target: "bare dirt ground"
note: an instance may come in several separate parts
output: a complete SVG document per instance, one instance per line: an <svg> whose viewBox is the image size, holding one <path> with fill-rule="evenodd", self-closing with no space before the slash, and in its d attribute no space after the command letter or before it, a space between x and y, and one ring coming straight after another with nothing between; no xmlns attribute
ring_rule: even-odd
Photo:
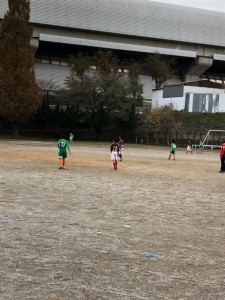
<svg viewBox="0 0 225 300"><path fill-rule="evenodd" d="M119 163L118 171L113 171L108 144L72 143L72 155L67 158L66 170L59 170L58 165L56 142L1 140L0 144L0 296L0 300L25 299L54 299L65 300L80 299L135 300L144 299L187 300L225 299L225 174L218 173L220 164L218 150L208 150L202 154L185 155L185 149L177 149L177 161L168 161L169 147L159 147L126 145L123 162ZM145 257L150 253L155 253L157 257Z"/></svg>

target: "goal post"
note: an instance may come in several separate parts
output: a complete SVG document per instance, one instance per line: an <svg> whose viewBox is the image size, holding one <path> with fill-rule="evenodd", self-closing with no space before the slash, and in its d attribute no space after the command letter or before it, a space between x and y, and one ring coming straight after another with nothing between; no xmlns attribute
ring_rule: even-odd
<svg viewBox="0 0 225 300"><path fill-rule="evenodd" d="M208 130L208 131L204 139L203 140L203 148L210 148L212 150L216 148L221 148L221 138L222 136L225 141L225 130L221 130L217 129L219 130ZM209 143L210 141L210 136L215 134L218 134L219 136L219 141L218 139L219 144L215 144ZM193 145L194 148L196 148L200 145L194 144L196 145Z"/></svg>

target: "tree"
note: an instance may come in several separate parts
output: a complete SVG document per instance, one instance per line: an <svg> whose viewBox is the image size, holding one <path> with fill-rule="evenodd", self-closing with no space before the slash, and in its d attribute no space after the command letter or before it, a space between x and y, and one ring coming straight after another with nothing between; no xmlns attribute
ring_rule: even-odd
<svg viewBox="0 0 225 300"><path fill-rule="evenodd" d="M141 117L138 110L136 108L134 104L135 103L131 103L127 108L122 109L115 119L116 122L118 126L123 132L127 133L127 131L132 131L136 129L141 123Z"/></svg>
<svg viewBox="0 0 225 300"><path fill-rule="evenodd" d="M34 55L32 51L30 43L32 36L32 28L29 23L30 15L30 1L26 0L9 0L8 2L9 8L1 24L0 31L0 115L11 122L13 124L14 134L18 136L18 125L30 119L41 103L41 98L38 86L35 80L35 76L33 67L34 63Z"/></svg>
<svg viewBox="0 0 225 300"><path fill-rule="evenodd" d="M123 78L114 73L110 74L104 74L100 73L90 76L87 75L83 77L82 82L78 79L69 77L67 81L67 85L69 88L66 92L64 96L67 105L72 104L78 106L81 111L85 112L86 119L85 121L90 127L95 129L97 133L100 133L103 128L108 124L113 113L113 112L121 110L124 105L128 100L126 98L127 94L126 87L126 83Z"/></svg>
<svg viewBox="0 0 225 300"><path fill-rule="evenodd" d="M172 77L175 71L176 67L176 63L174 59L175 58L170 59L158 53L153 53L155 54L149 54L146 59L145 62L145 67L152 77L153 80L155 81L156 89L160 89L163 84L164 83L170 78Z"/></svg>
<svg viewBox="0 0 225 300"><path fill-rule="evenodd" d="M96 67L99 73L103 74L109 74L112 72L117 73L117 72L119 68L119 63L117 58L112 51L105 51L99 50L94 56L94 60L96 64Z"/></svg>
<svg viewBox="0 0 225 300"><path fill-rule="evenodd" d="M71 69L71 73L74 75L70 78L73 78L74 76L79 78L82 81L84 77L86 72L87 72L90 66L91 62L91 58L87 55L84 56L82 53L78 53L74 58L74 56L70 56L70 60L69 58Z"/></svg>
<svg viewBox="0 0 225 300"><path fill-rule="evenodd" d="M42 97L42 105L44 104L45 106L49 108L50 103L53 97L55 103L53 104L58 104L57 101L58 92L60 91L60 87L54 82L50 80L40 80L37 82L39 87L40 93L40 94Z"/></svg>
<svg viewBox="0 0 225 300"><path fill-rule="evenodd" d="M172 130L176 130L180 128L181 127L181 123L176 121L175 116L174 118L174 113L172 105L165 105L165 106L154 108L151 113L148 114L146 120L146 124L148 129L153 130L156 134L156 142L158 145L159 141L159 133L163 131L165 141L168 145L169 141L169 135Z"/></svg>
<svg viewBox="0 0 225 300"><path fill-rule="evenodd" d="M86 114L86 121L90 127L95 129L97 133L100 133L103 128L114 118L116 114L120 114L120 117L127 120L127 116L121 115L121 111L129 113L131 118L132 105L138 99L140 103L141 97L142 85L138 85L133 79L132 83L135 83L135 91L133 86L131 86L131 81L128 76L118 72L118 66L119 64L116 56L110 51L102 52L104 51L100 51L95 54L93 59L88 58L88 61L92 61L96 66L96 71L90 72L84 62L85 58L77 56L72 67L70 75L66 79L66 84L67 88L64 92L64 103L68 105L74 105L79 106L79 109Z"/></svg>
<svg viewBox="0 0 225 300"><path fill-rule="evenodd" d="M141 67L140 64L134 61L127 66L128 71L129 71L128 75L129 85L129 90L128 88L131 98L132 96L132 99L137 101L137 104L139 104L139 106L142 106L142 102L143 98L142 94L143 92L143 84L140 84L139 81L139 76L141 71Z"/></svg>

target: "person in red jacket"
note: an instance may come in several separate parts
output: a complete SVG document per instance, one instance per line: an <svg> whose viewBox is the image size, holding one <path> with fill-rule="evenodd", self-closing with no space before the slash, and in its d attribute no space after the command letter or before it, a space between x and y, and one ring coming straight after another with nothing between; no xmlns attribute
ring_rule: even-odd
<svg viewBox="0 0 225 300"><path fill-rule="evenodd" d="M223 141L221 146L220 153L221 167L219 172L223 172L221 173L225 172L225 141Z"/></svg>

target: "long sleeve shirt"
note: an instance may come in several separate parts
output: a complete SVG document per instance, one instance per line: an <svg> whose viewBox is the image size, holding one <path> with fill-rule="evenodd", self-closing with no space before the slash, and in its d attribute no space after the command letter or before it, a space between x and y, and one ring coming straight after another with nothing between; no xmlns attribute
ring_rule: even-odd
<svg viewBox="0 0 225 300"><path fill-rule="evenodd" d="M225 154L225 142L223 142L221 146L220 153L220 157L222 158Z"/></svg>

